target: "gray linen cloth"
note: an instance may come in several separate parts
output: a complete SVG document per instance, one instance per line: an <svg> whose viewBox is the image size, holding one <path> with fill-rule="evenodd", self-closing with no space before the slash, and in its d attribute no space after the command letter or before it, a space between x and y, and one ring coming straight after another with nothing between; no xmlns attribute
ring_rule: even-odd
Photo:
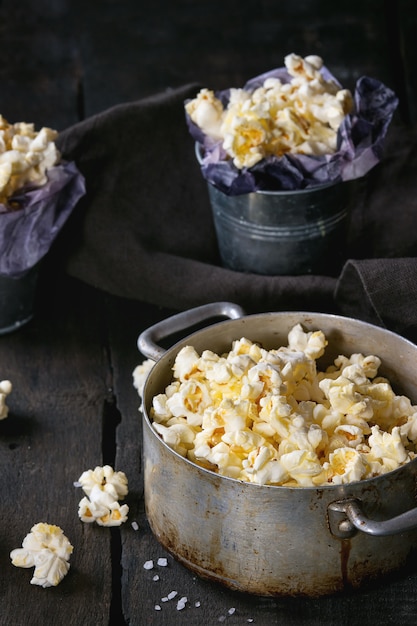
<svg viewBox="0 0 417 626"><path fill-rule="evenodd" d="M206 186L194 154L194 146L185 123L184 101L198 93L199 85L189 84L139 101L121 104L85 120L61 132L57 144L65 159L74 160L85 177L87 193L80 201L59 240L58 253L69 274L113 295L139 300L172 310L182 310L209 302L226 300L238 303L248 312L295 310L330 312L353 316L387 327L412 339L417 339L417 137L416 131L394 122L387 136L384 159L362 180L358 181L357 200L352 208L346 262L339 275L265 276L232 271L221 267Z"/></svg>

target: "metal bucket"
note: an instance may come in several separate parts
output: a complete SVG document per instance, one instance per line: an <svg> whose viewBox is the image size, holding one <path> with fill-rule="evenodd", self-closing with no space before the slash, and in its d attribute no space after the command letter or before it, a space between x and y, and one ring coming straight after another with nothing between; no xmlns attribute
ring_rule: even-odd
<svg viewBox="0 0 417 626"><path fill-rule="evenodd" d="M0 276L0 335L9 333L14 331L30 321L33 317L34 313L34 304L38 278L38 266L35 266L20 278L12 278L5 276Z"/></svg>
<svg viewBox="0 0 417 626"><path fill-rule="evenodd" d="M209 194L221 258L224 266L233 270L268 275L292 275L313 274L334 275L338 273L345 258L345 253L348 213L351 194L351 184L341 182L298 191L262 191L234 196L228 196L212 185L208 184Z"/></svg>
<svg viewBox="0 0 417 626"><path fill-rule="evenodd" d="M208 182L208 190L222 263L227 268L238 271L267 275L299 275L308 274L337 275L345 260L349 210L353 197L354 181L325 184L311 188L293 191L259 191L252 193L229 196ZM196 143L196 156L201 166L203 161L200 146Z"/></svg>

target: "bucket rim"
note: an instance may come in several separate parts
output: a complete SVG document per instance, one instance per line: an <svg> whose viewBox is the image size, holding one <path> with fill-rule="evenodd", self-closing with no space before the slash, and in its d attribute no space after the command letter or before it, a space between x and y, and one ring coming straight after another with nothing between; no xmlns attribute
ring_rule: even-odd
<svg viewBox="0 0 417 626"><path fill-rule="evenodd" d="M342 184L345 181L339 179L328 182L320 183L300 189L286 190L254 190L252 193L260 195L281 196L296 195L309 194ZM201 153L203 145L196 141L195 144L195 152L198 163L202 166L203 164L203 157ZM225 193L210 181L206 179L207 184L216 189L220 193Z"/></svg>

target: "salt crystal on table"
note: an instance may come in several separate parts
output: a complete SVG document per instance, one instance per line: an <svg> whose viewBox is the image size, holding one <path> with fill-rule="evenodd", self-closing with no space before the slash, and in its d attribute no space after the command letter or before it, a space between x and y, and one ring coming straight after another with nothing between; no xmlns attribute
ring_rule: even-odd
<svg viewBox="0 0 417 626"><path fill-rule="evenodd" d="M149 560L144 563L143 568L147 570L153 569L154 566L153 561L154 560Z"/></svg>
<svg viewBox="0 0 417 626"><path fill-rule="evenodd" d="M187 597L183 597L178 601L177 606L177 610L181 610L184 609L188 600L188 598Z"/></svg>
<svg viewBox="0 0 417 626"><path fill-rule="evenodd" d="M168 563L167 558L162 558L162 557L158 559L157 563L158 565L163 567L167 566Z"/></svg>
<svg viewBox="0 0 417 626"><path fill-rule="evenodd" d="M168 595L168 599L172 599L178 595L178 592L176 591L171 591Z"/></svg>

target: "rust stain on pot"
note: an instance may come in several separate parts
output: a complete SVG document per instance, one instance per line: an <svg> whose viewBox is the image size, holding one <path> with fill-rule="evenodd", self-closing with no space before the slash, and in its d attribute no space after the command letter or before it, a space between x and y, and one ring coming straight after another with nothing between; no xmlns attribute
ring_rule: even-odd
<svg viewBox="0 0 417 626"><path fill-rule="evenodd" d="M350 582L349 578L348 571L349 558L351 550L351 543L350 539L343 539L341 542L341 548L340 552L341 562L341 574L344 587L350 586Z"/></svg>

